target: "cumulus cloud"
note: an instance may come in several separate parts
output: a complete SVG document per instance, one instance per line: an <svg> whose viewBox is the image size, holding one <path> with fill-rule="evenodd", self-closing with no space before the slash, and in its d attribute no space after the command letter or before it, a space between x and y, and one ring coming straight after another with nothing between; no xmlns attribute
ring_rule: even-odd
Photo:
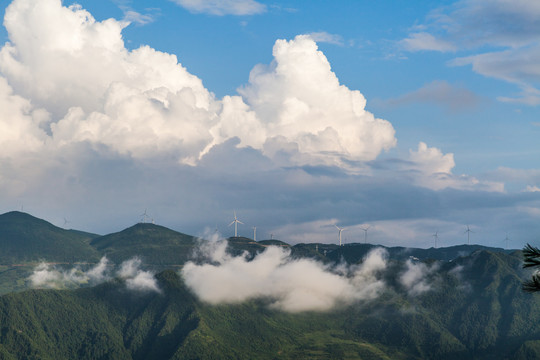
<svg viewBox="0 0 540 360"><path fill-rule="evenodd" d="M174 149L181 158L196 157L212 138L207 129L215 124L215 108L219 107L200 79L190 73L178 63L176 56L157 51L147 46L130 51L125 48L121 33L127 22L110 19L100 22L95 20L90 13L78 6L64 7L59 0L42 0L37 3L25 0L16 0L7 8L4 22L10 40L0 51L0 69L16 93L31 99L34 106L43 107L52 114L52 141L60 145L70 142L88 141L106 145L119 152L137 157L147 157Z"/></svg>
<svg viewBox="0 0 540 360"><path fill-rule="evenodd" d="M84 271L80 267L76 267L69 269L62 269L46 263L42 263L37 266L29 278L32 286L38 288L51 288L55 289L70 288L74 288L86 285L95 285L108 280L115 276L124 279L129 290L142 291L151 291L160 292L157 282L152 273L141 269L142 264L140 259L136 258L123 262L118 270L114 273L112 264L111 266L106 257L103 257L98 264L88 270Z"/></svg>
<svg viewBox="0 0 540 360"><path fill-rule="evenodd" d="M450 173L455 164L453 154L443 154L438 148L428 147L426 143L420 142L416 151L410 150L410 159L415 163L419 170L429 174L440 173Z"/></svg>
<svg viewBox="0 0 540 360"><path fill-rule="evenodd" d="M267 10L265 5L253 0L172 0L172 1L194 13L204 13L221 16L226 15L251 15L263 13Z"/></svg>
<svg viewBox="0 0 540 360"><path fill-rule="evenodd" d="M91 14L77 5L64 7L59 0L42 0L37 3L27 0L16 0L6 9L5 24L10 40L0 51L0 68L14 92L33 101L22 105L27 113L33 111L34 122L49 123L47 141L58 148L70 143L87 142L136 158L151 158L157 156L176 156L180 161L193 165L214 146L235 137L240 139L239 147L253 147L271 158L277 156L293 164L320 163L343 164L343 159L359 161L372 160L383 150L387 150L396 145L393 126L365 110L366 101L360 92L341 85L333 72L327 59L310 36L298 36L291 41L277 40L273 50L274 60L269 66L257 65L251 73L249 83L239 89L240 95L226 96L220 101L204 87L201 80L187 71L174 56L145 46L130 51L123 46L122 31L128 22L111 19L96 21ZM38 133L39 128L24 134Z"/></svg>
<svg viewBox="0 0 540 360"><path fill-rule="evenodd" d="M48 120L48 113L42 109L35 109L29 100L15 94L5 78L0 76L0 145L2 148L2 156L8 157L20 152L32 152L41 149L45 142L48 136L39 126Z"/></svg>
<svg viewBox="0 0 540 360"><path fill-rule="evenodd" d="M366 100L359 91L350 89L340 84L328 61L311 37L299 34L293 41L277 40L273 49L274 61L268 66L258 65L251 72L248 84L238 90L246 103L253 109L264 125L269 140L292 144L299 152L319 161L327 162L333 153L337 158L333 162L339 162L339 157L343 156L355 160L373 160L381 151L391 149L396 143L393 126L387 121L376 118L369 112L365 110ZM271 156L274 152L270 141L264 152Z"/></svg>
<svg viewBox="0 0 540 360"><path fill-rule="evenodd" d="M201 264L189 262L182 268L182 275L188 287L202 300L211 304L226 303L238 303L251 299L267 299L271 307L289 312L314 311L326 311L340 304L375 299L384 289L385 285L377 275L386 268L386 252L379 248L369 253L359 266L343 267L334 270L319 262L309 259L291 259L287 250L272 246L248 261L247 255L234 257L226 252L227 242L220 242L207 253L209 262Z"/></svg>
<svg viewBox="0 0 540 360"><path fill-rule="evenodd" d="M448 188L463 189L480 189L486 191L500 192L504 191L504 184L499 182L485 181L480 181L473 177L465 175L456 176L451 172L455 165L453 154L443 154L440 149L433 147L428 147L426 143L420 142L416 151L410 149L410 154L409 158L413 164L409 167L420 172L421 176L414 176L414 180L418 185L436 190Z"/></svg>

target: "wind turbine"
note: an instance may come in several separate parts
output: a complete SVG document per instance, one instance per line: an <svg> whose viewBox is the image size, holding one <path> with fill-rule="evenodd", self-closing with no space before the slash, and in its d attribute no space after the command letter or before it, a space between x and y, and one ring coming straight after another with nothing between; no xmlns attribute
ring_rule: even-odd
<svg viewBox="0 0 540 360"><path fill-rule="evenodd" d="M254 225L253 229L254 233L253 238L255 242L256 240L256 229L257 229Z"/></svg>
<svg viewBox="0 0 540 360"><path fill-rule="evenodd" d="M438 230L434 233L436 234L431 235L434 237L435 243L435 248L437 248L438 234Z"/></svg>
<svg viewBox="0 0 540 360"><path fill-rule="evenodd" d="M369 225L366 227L361 227L361 231L362 229L365 233L365 237L364 241L366 245L367 243L367 233L370 227Z"/></svg>
<svg viewBox="0 0 540 360"><path fill-rule="evenodd" d="M345 228L341 228L336 225L335 226L338 230L339 246L342 246L342 241L341 234L344 229L345 231Z"/></svg>
<svg viewBox="0 0 540 360"><path fill-rule="evenodd" d="M145 209L143 214L140 215L142 218L141 222L143 223L147 223L146 222L149 217L147 213L147 209Z"/></svg>
<svg viewBox="0 0 540 360"><path fill-rule="evenodd" d="M239 237L237 235L237 225L238 223L243 224L245 223L243 223L237 219L237 216L235 210L234 212L234 219L229 225L230 227L233 223L235 226L235 237Z"/></svg>
<svg viewBox="0 0 540 360"><path fill-rule="evenodd" d="M467 233L468 245L470 245L470 233L474 231L470 230L470 229L469 225L467 225L467 230L463 233Z"/></svg>
<svg viewBox="0 0 540 360"><path fill-rule="evenodd" d="M505 242L506 249L508 249L508 243L510 239L509 240L508 233L506 233Z"/></svg>

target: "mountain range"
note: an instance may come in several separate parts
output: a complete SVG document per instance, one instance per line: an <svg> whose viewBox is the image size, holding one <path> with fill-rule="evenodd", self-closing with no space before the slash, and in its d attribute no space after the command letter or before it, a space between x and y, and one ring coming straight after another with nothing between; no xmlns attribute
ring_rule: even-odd
<svg viewBox="0 0 540 360"><path fill-rule="evenodd" d="M270 250L287 257L283 264L315 264L327 274L341 274L338 280L356 280L342 269L352 269L363 279L371 276L365 270L373 250L382 248L369 244L351 244L341 247L331 244L289 244L275 240L257 242L247 238L229 238L227 254L208 262L197 251L206 241L153 224L141 223L119 232L103 236L59 228L19 211L0 215L0 288L4 295L0 296L0 359L373 359L540 359L540 301L536 295L523 292L520 284L531 274L523 270L521 251L467 245L436 249L384 248L385 268L376 273L376 284L380 286L376 296L340 302L324 310L292 311L274 306L282 294L255 296L242 301L212 303L199 296L190 278L182 270L184 266L221 266L224 274L226 261L236 265L260 263ZM103 256L118 265L138 255L145 267L155 272L156 290L137 290L129 287L132 278L112 276L97 284L89 284L73 289L31 289L30 276L41 261L57 270L96 265ZM299 274L288 273L277 281L283 283ZM262 288L276 285L269 282Z"/></svg>

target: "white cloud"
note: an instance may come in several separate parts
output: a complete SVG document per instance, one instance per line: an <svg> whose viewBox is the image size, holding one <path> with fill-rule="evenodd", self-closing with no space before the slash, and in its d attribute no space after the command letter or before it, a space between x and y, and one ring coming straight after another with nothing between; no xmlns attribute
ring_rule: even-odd
<svg viewBox="0 0 540 360"><path fill-rule="evenodd" d="M2 149L2 156L8 157L21 152L33 152L41 149L45 142L48 136L39 126L48 121L48 113L42 109L36 109L31 105L30 101L13 93L12 89L4 78L0 76L0 145Z"/></svg>
<svg viewBox="0 0 540 360"><path fill-rule="evenodd" d="M263 13L267 10L265 5L253 0L171 0L179 5L194 13L204 13L221 16L226 15L251 15Z"/></svg>
<svg viewBox="0 0 540 360"><path fill-rule="evenodd" d="M534 184L540 184L540 169L524 169L504 167L500 167L495 170L484 175L488 179L493 181L508 182L522 184L523 187L527 185Z"/></svg>
<svg viewBox="0 0 540 360"><path fill-rule="evenodd" d="M133 258L122 263L117 273L117 277L118 276L126 281L126 287L131 290L140 291L149 291L160 292L157 282L154 276L151 272L147 271L141 269L142 261L138 258Z"/></svg>
<svg viewBox="0 0 540 360"><path fill-rule="evenodd" d="M15 0L6 11L6 25L10 41L0 51L0 69L16 92L32 100L33 107L41 107L52 114L49 143L59 147L80 142L91 142L97 150L102 145L121 154L144 159L159 156L176 156L178 160L193 165L213 146L237 136L240 140L239 147L249 146L262 151L270 157L286 153L281 159L294 164L324 163L344 165L342 160L372 160L382 151L395 146L394 129L388 121L378 119L365 110L365 99L359 91L351 90L340 84L325 56L309 36L299 36L290 41L278 40L274 47L274 62L268 67L259 65L252 71L249 84L239 90L242 96L227 96L217 101L201 82L178 63L176 56L157 51L147 46L130 51L125 48L121 33L127 23L111 19L100 22L79 6L65 7L57 0L42 0L34 7L29 0Z"/></svg>
<svg viewBox="0 0 540 360"><path fill-rule="evenodd" d="M340 304L376 298L384 288L384 284L377 275L386 268L386 255L383 249L378 249L368 254L360 266L338 269L343 273L334 272L322 263L309 259L291 259L287 251L279 247L271 246L250 261L244 256L233 257L225 252L226 242L222 242L207 255L211 262L199 265L189 261L182 269L182 275L188 287L202 300L211 304L226 303L237 303L252 299L260 298L267 299L272 307L290 312L311 311L326 311Z"/></svg>
<svg viewBox="0 0 540 360"><path fill-rule="evenodd" d="M449 46L458 49L479 47L489 45L517 48L536 42L540 27L536 20L540 14L540 7L535 0L463 0L456 1L449 6L436 9L427 16L424 24L416 27L427 31L411 33L411 39L424 39L427 44L436 37L432 34L437 34L437 41L441 41ZM429 46L424 47L410 48L411 51L429 49ZM446 47L438 48L434 45L432 50L447 51Z"/></svg>
<svg viewBox="0 0 540 360"><path fill-rule="evenodd" d="M444 154L438 149L433 147L429 148L425 142L419 142L417 151L410 150L410 158L415 164L418 170L428 174L443 173L450 173L455 164L453 154Z"/></svg>
<svg viewBox="0 0 540 360"><path fill-rule="evenodd" d="M79 108L72 108L64 119L51 126L53 132L54 140L60 145L76 142L89 141L93 143L106 145L121 154L129 155L136 158L150 158L160 155L175 155L184 160L197 159L200 153L213 139L208 129L216 123L210 112L197 106L196 99L191 89L184 89L176 93L172 93L165 89L161 95L158 91L148 91L144 93L120 83L115 83L110 87L104 113L94 112L87 114ZM164 94L164 98L159 97Z"/></svg>
<svg viewBox="0 0 540 360"><path fill-rule="evenodd" d="M85 273L88 278L89 278L91 282L96 283L105 281L109 279L108 270L109 262L107 258L103 256L100 260L100 262Z"/></svg>
<svg viewBox="0 0 540 360"><path fill-rule="evenodd" d="M457 58L450 62L450 65L457 66L471 65L474 71L485 76L499 79L519 85L522 90L520 96L512 98L508 97L499 97L500 101L523 103L531 105L536 105L540 104L540 90L534 87L540 85L540 67L538 64L540 57L540 47L537 43L526 47L494 52L489 52L481 54Z"/></svg>
<svg viewBox="0 0 540 360"><path fill-rule="evenodd" d="M310 36L315 42L320 43L327 43L342 46L344 45L344 42L342 36L337 34L331 34L327 32L322 31L320 32L313 32L306 35Z"/></svg>
<svg viewBox="0 0 540 360"><path fill-rule="evenodd" d="M455 165L453 153L443 154L440 149L433 147L429 147L424 142L420 142L416 151L410 150L410 159L413 163L412 167L421 173L418 175L414 176L415 183L421 186L436 190L448 188L461 189L475 189L487 191L500 192L504 191L504 184L499 182L481 181L473 177L465 175L456 176L451 172Z"/></svg>
<svg viewBox="0 0 540 360"><path fill-rule="evenodd" d="M317 50L317 45L309 36L299 35L293 41L277 40L273 48L274 61L268 66L258 65L251 71L249 84L238 90L245 101L255 112L267 131L268 145L277 140L281 143L291 143L302 154L309 156L310 161L339 163L341 157L357 160L372 160L382 151L395 146L394 129L388 121L378 119L365 110L366 100L359 91L351 90L340 84L324 54ZM265 150L271 157L273 152L269 146ZM333 161L332 154L337 157Z"/></svg>
<svg viewBox="0 0 540 360"><path fill-rule="evenodd" d="M428 33L422 32L420 33L415 33L411 34L409 38L404 39L400 41L400 45L406 50L411 51L415 51L430 50L443 52L447 52L456 51L456 47L450 43L436 38L432 35Z"/></svg>
<svg viewBox="0 0 540 360"><path fill-rule="evenodd" d="M433 265L428 267L426 264L419 262L414 262L409 259L405 264L406 269L401 274L399 278L400 283L402 284L410 296L417 296L432 289L432 284L429 277L439 269L438 263L434 263Z"/></svg>
<svg viewBox="0 0 540 360"><path fill-rule="evenodd" d="M33 287L46 288L53 288L57 289L78 287L86 284L93 285L100 283L109 279L107 265L108 267L108 261L104 256L97 265L87 271L83 271L78 266L70 269L59 269L47 263L42 263L37 266L29 278Z"/></svg>
<svg viewBox="0 0 540 360"><path fill-rule="evenodd" d="M142 14L134 10L126 8L124 8L124 21L126 21L130 23L135 23L140 25L144 25L152 23L155 19L154 16L147 14Z"/></svg>
<svg viewBox="0 0 540 360"><path fill-rule="evenodd" d="M452 113L460 111L469 110L477 105L481 101L480 97L468 89L450 84L445 81L433 81L414 91L402 95L396 98L385 100L384 104L395 106L412 103L418 103L418 102L437 105L442 107Z"/></svg>
<svg viewBox="0 0 540 360"><path fill-rule="evenodd" d="M449 63L455 66L472 65L473 71L483 75L518 84L523 92L516 97L502 96L497 97L501 101L527 104L534 106L540 104L538 88L540 81L540 48L538 44L540 33L540 26L537 20L540 15L540 7L536 0L463 0L435 10L427 16L426 23L419 27L426 31L411 33L408 38L400 41L400 45L407 51L431 50L443 52L465 50L472 50L475 54L455 59Z"/></svg>
<svg viewBox="0 0 540 360"><path fill-rule="evenodd" d="M63 7L59 0L42 0L37 2L26 0L14 0L7 9L4 22L10 41L0 50L0 69L16 92L32 99L35 105L44 107L55 115L57 120L63 116L70 107L80 107L86 112L103 111L107 104L102 99L107 98L112 84L121 83L142 93L163 87L174 94L184 89L192 90L196 107L208 109L212 97L198 78L188 73L177 61L176 56L156 51L146 46L130 51L125 48L121 32L128 23L111 19L98 22L85 10L77 6Z"/></svg>
<svg viewBox="0 0 540 360"><path fill-rule="evenodd" d="M58 289L79 287L85 285L95 285L109 280L114 276L124 279L129 290L140 291L149 291L160 292L157 282L152 273L141 269L142 263L140 259L136 258L123 262L120 266L115 275L111 275L113 271L113 267L104 256L98 264L86 271L82 270L79 266L69 269L60 269L50 264L42 263L37 266L29 278L33 287L42 288L51 288Z"/></svg>

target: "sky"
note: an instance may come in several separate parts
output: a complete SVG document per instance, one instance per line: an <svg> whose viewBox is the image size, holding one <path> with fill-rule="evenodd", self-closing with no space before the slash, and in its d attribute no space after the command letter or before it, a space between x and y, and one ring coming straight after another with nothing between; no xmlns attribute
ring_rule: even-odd
<svg viewBox="0 0 540 360"><path fill-rule="evenodd" d="M225 237L234 235L234 226L228 226L237 214L239 235L253 238L255 226L258 240L274 237L293 244L304 242L337 243L339 225L344 243L367 242L389 246L423 247L450 246L469 242L489 246L520 248L527 243L539 245L540 226L540 116L540 4L535 0L389 1L345 1L159 0L148 2L124 0L97 1L17 0L1 2L0 58L0 211L22 210L59 226L104 234L118 231L145 220L196 236L205 236L217 230Z"/></svg>

